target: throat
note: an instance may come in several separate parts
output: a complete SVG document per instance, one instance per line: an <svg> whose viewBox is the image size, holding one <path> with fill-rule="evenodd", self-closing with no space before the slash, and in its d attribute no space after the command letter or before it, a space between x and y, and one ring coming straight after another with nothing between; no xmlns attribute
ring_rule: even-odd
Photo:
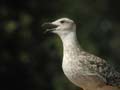
<svg viewBox="0 0 120 90"><path fill-rule="evenodd" d="M80 47L78 43L77 36L76 38L76 33L75 32L71 32L65 35L66 36L61 36L62 41L63 45L63 50L65 51L71 49L69 50L73 49L74 50L78 48L80 49Z"/></svg>

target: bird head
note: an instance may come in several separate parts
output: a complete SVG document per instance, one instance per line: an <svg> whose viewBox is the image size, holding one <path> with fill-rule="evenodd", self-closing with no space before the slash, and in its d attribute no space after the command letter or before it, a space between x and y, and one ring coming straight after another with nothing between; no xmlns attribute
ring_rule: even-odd
<svg viewBox="0 0 120 90"><path fill-rule="evenodd" d="M70 33L71 32L75 32L76 28L76 26L73 20L72 20L68 18L61 18L52 22L46 23L45 22L42 26L45 30L46 28L46 32L48 32L48 31L59 35L59 36L63 35L62 36Z"/></svg>

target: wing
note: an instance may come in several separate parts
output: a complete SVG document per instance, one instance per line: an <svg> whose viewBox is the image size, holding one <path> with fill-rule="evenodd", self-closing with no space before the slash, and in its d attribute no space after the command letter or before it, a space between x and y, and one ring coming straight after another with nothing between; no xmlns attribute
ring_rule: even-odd
<svg viewBox="0 0 120 90"><path fill-rule="evenodd" d="M106 82L106 84L114 86L120 86L120 73L116 71L114 67L107 62L107 61L96 56L92 54L86 52L82 53L85 55L87 60L85 60L89 62L87 63L88 65L89 71L91 71L91 73L94 73L100 78Z"/></svg>

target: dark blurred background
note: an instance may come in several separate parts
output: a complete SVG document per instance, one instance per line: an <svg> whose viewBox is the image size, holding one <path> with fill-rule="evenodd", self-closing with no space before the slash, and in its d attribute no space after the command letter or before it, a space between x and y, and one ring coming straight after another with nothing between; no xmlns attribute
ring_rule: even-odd
<svg viewBox="0 0 120 90"><path fill-rule="evenodd" d="M61 68L62 60L62 46L61 41L56 35L50 34L43 34L44 30L41 29L41 24L48 21L52 21L62 17L67 17L72 19L76 22L77 26L77 33L78 39L82 47L87 51L106 59L112 64L119 70L120 58L120 5L119 0L0 0L0 90L11 90L9 89L16 90L56 90L81 90L75 86L67 79L63 73Z"/></svg>

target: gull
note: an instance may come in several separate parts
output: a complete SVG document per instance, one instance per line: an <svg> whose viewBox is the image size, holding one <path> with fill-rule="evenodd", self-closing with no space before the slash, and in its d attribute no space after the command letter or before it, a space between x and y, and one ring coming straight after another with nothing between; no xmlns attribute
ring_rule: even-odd
<svg viewBox="0 0 120 90"><path fill-rule="evenodd" d="M63 71L66 76L71 82L84 90L120 90L120 73L115 70L115 69L110 63L103 59L93 54L87 52L79 45L76 34L76 25L74 21L68 18L61 18L52 22L46 23L45 23L41 26L48 31L54 33L58 35L62 41L63 45L63 54L62 67Z"/></svg>

